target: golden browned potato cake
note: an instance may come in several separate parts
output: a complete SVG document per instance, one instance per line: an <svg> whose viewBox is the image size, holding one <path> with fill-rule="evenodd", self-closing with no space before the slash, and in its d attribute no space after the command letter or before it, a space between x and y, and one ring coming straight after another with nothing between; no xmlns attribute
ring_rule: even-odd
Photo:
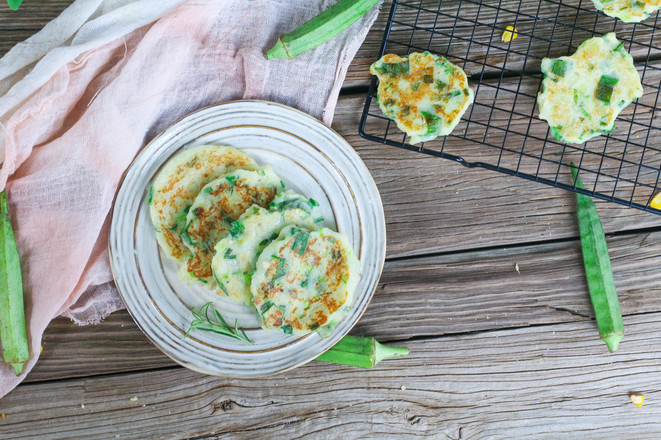
<svg viewBox="0 0 661 440"><path fill-rule="evenodd" d="M360 264L346 236L325 228L315 231L291 227L283 229L277 240L267 246L257 260L256 270L251 282L252 301L262 318L262 327L266 329L280 329L289 334L304 334L314 331L324 331L338 322L349 311L353 301L353 294L360 278Z"/></svg>
<svg viewBox="0 0 661 440"><path fill-rule="evenodd" d="M165 254L169 257L182 262L186 261L190 255L190 251L183 243L181 233L186 225L186 216L194 200L200 191L206 184L220 176L237 169L253 169L258 166L251 157L232 147L208 145L203 145L190 148L176 155L167 161L156 177L150 191L150 215L155 229L158 242Z"/></svg>
<svg viewBox="0 0 661 440"><path fill-rule="evenodd" d="M601 134L611 132L615 127L615 121L620 112L634 100L642 96L643 91L639 75L633 64L633 59L612 32L603 36L589 39L582 43L573 55L556 59L543 59L541 68L545 76L542 85L542 91L538 96L539 117L549 123L552 133L557 140L568 143L581 143Z"/></svg>
<svg viewBox="0 0 661 440"><path fill-rule="evenodd" d="M618 18L624 22L639 22L648 18L661 8L661 0L593 0L595 7L609 16Z"/></svg>
<svg viewBox="0 0 661 440"><path fill-rule="evenodd" d="M243 233L245 227L238 220L243 213L254 205L264 207L268 205L283 187L281 180L269 166L254 171L244 170L237 170L220 177L204 186L195 199L187 215L186 225L181 235L186 246L190 249L192 256L187 263L188 278L184 276L184 280L197 280L212 287L216 284L212 275L211 262L215 252L216 242L229 234L235 236Z"/></svg>
<svg viewBox="0 0 661 440"><path fill-rule="evenodd" d="M385 55L371 66L370 72L378 77L379 83L377 99L381 109L386 116L395 121L399 129L409 135L411 144L428 141L440 136L445 136L451 133L474 98L473 92L470 88L464 71L443 57L424 52L425 53L413 53L403 57L392 54Z"/></svg>

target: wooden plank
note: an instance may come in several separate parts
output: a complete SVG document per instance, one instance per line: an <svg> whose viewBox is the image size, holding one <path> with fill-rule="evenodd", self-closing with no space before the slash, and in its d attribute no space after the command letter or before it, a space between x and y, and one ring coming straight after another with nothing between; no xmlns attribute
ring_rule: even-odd
<svg viewBox="0 0 661 440"><path fill-rule="evenodd" d="M11 11L6 1L0 2L0 39L0 58L16 44L28 38L44 27L47 23L55 18L75 0L39 0L39 2L29 1L25 1L17 11Z"/></svg>
<svg viewBox="0 0 661 440"><path fill-rule="evenodd" d="M594 316L587 289L579 240L559 243L492 250L395 261L387 263L376 297L353 332L390 340L397 335L401 338L436 336L462 332L486 331L494 329L588 320ZM652 299L661 295L661 273L658 269L661 258L661 232L656 232L609 238L608 242L614 275L623 314L632 314L661 311L661 305Z"/></svg>
<svg viewBox="0 0 661 440"><path fill-rule="evenodd" d="M466 168L453 162L388 146L363 139L357 134L364 96L342 98L337 106L333 127L353 145L372 173L382 196L387 224L389 257L400 257L447 251L557 239L577 236L574 195L570 192L490 171ZM661 216L619 206L613 203L596 201L606 231L611 232L661 226ZM497 164L499 150L451 137L445 145L446 150ZM587 185L595 179L584 172L583 176ZM526 151L541 147L528 144ZM465 130L465 121L456 130ZM442 142L429 143L431 149ZM640 154L640 151L629 150L631 154ZM514 160L514 154L510 153L508 160ZM524 169L531 167L524 161ZM580 154L574 158L579 163Z"/></svg>
<svg viewBox="0 0 661 440"><path fill-rule="evenodd" d="M564 2L504 0L497 2L463 1L453 0L441 2L437 1L400 1L389 36L387 52L404 54L410 51L430 51L447 57L464 68L469 76L491 75L500 73L502 69L512 72L524 70L538 73L542 57L562 56L573 52L582 41L593 36L615 31L635 58L640 61L646 60L651 47L651 55L658 58L661 54L661 33L655 32L653 20L635 27L597 13L590 2L568 1ZM386 2L378 19L368 34L348 72L346 84L354 86L369 84L369 68L379 51L392 2ZM502 35L508 25L516 26L519 36L509 44L502 41ZM576 7L580 4L583 9L578 15Z"/></svg>
<svg viewBox="0 0 661 440"><path fill-rule="evenodd" d="M470 170L453 163L382 145L360 138L357 133L364 96L354 96L339 100L333 126L353 144L370 169L382 194L388 226L388 257L399 257L445 251L577 236L573 195L567 192L482 170ZM598 203L607 231L627 230L661 225L661 217L619 207L609 203ZM469 158L497 163L499 150L451 138L444 146L448 152L457 153ZM493 125L505 125L510 116L502 110L496 110L492 116ZM508 147L513 151L522 149L522 135L509 134ZM511 129L525 134L526 120L519 117L512 120ZM490 114L484 106L475 105L475 119L488 120ZM502 164L513 166L519 155L513 152L505 152ZM494 88L484 87L480 91L480 102L487 102L494 93ZM538 120L532 133L538 136L546 136L544 123ZM523 159L521 171L535 171L535 161ZM540 144L532 142L526 144L526 154L539 153ZM542 175L554 174L556 167L552 162L547 162L549 168L541 168ZM495 130L489 139L492 143L502 142L502 132ZM499 108L508 109L506 92L500 92ZM633 148L627 153L634 160L641 156L641 148ZM618 162L610 158L604 164L615 173ZM475 138L479 137L481 126L473 125L469 134ZM561 150L545 153L547 159L557 158ZM428 143L429 148L436 148L441 144L437 141ZM623 194L631 185L620 185L619 190ZM590 175L582 175L587 185L591 184ZM609 188L614 187L613 178L604 183ZM497 235L483 233L488 230L500 231ZM615 158L617 153L611 143L609 148ZM456 130L465 130L467 126L463 122ZM587 155L593 162L599 158L594 155ZM649 197L646 193L640 191L640 198ZM653 96L649 92L644 99L648 101ZM578 163L580 156L576 152L573 156ZM378 127L372 127L372 132L378 132Z"/></svg>
<svg viewBox="0 0 661 440"><path fill-rule="evenodd" d="M317 439L349 437L372 438L560 438L577 436L587 439L612 439L631 438L653 439L661 436L661 389L658 379L658 361L661 351L658 335L661 330L661 313L625 317L628 334L616 354L609 354L604 344L596 337L592 322L569 323L462 335L408 342L410 357L385 361L370 371L315 362L275 377L252 380L225 379L205 376L180 368L19 386L2 400L2 410L7 416L0 424L0 436L4 439L61 438L137 438L309 438ZM643 392L647 398L641 409L629 402L630 392Z"/></svg>
<svg viewBox="0 0 661 440"><path fill-rule="evenodd" d="M383 341L403 340L419 337L436 337L451 334L576 321L589 321L593 316L584 276L579 243L574 241L474 252L388 262L373 301L351 334L371 336ZM36 367L28 377L28 381L41 381L165 367L175 365L147 341L125 311L111 315L104 323L97 326L78 327L64 319L57 319L48 328L44 337L44 351ZM661 252L661 231L610 238L609 244L614 273L623 313L629 315L661 311L661 304L654 300L661 295L661 273L658 269ZM597 327L591 323L596 338Z"/></svg>
<svg viewBox="0 0 661 440"><path fill-rule="evenodd" d="M400 6L395 18L398 23L392 29L390 47L394 52L406 52L405 44L412 44L416 50L428 49L457 61L464 59L469 61L460 63L470 75L481 74L485 62L485 71L493 73L503 66L512 71L522 69L529 44L532 57L526 65L529 70L538 70L540 58L547 55L549 48L552 56L566 55L567 47L560 44L551 44L547 41L553 32L553 24L558 8L555 2L542 2L538 12L539 2L521 2L517 0L502 0L500 12L495 9L498 3L462 2L454 1L444 1L437 21L435 12L438 8L439 1L423 2L424 9L419 17L415 8ZM0 5L0 57L18 42L23 41L61 13L74 0L45 0L37 4L26 3L16 12L10 11L6 3ZM614 30L614 20L588 12L583 12L576 23L580 30L572 32L575 16L574 2L563 2L553 36L554 41L575 46L590 35L598 16L597 34ZM378 18L349 68L345 86L364 86L370 81L369 68L379 50L392 1L386 1ZM651 40L652 27L640 26L636 29L636 41L629 48L636 57L646 56L649 45L660 46L661 33ZM519 37L509 46L499 40L505 26L516 23ZM619 38L630 40L632 26L618 23L616 28ZM533 28L535 22L531 17L538 15L545 17L548 21L541 21ZM412 28L409 24L415 23L417 17L418 23L414 37L411 41ZM432 27L437 30L430 42ZM591 5L582 5L591 12ZM474 21L480 22L480 26L473 26ZM407 2L413 5L420 4L416 2Z"/></svg>
<svg viewBox="0 0 661 440"><path fill-rule="evenodd" d="M58 379L151 369L176 365L147 339L126 311L110 314L100 325L78 326L66 318L57 318L48 326L42 341L43 351L37 364L27 378L28 382Z"/></svg>

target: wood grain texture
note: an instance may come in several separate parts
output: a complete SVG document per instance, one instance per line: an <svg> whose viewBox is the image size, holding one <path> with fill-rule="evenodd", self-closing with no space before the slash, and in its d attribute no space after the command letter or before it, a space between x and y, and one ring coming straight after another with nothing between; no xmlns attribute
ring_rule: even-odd
<svg viewBox="0 0 661 440"><path fill-rule="evenodd" d="M426 50L445 56L462 67L470 77L498 75L504 70L509 74L524 70L528 72L539 72L542 58L563 56L573 52L580 43L593 36L615 31L620 39L625 42L627 50L639 61L646 59L652 45L651 56L658 58L661 54L658 49L661 42L661 33L654 31L652 26L635 26L626 24L596 12L591 2L572 0L560 2L507 0L494 1L400 1L388 39L387 52L404 54L410 51L420 52ZM374 62L379 51L392 2L385 1L382 11L349 69L345 84L353 86L366 85L370 82L369 66ZM502 41L502 35L508 25L516 26L518 37L509 44ZM577 17L577 9L579 5L583 9Z"/></svg>
<svg viewBox="0 0 661 440"><path fill-rule="evenodd" d="M355 95L340 100L333 126L354 146L374 176L384 201L388 231L388 261L374 300L353 332L411 347L410 357L385 361L371 371L314 362L287 373L260 380L234 380L200 375L175 365L145 338L126 312L115 313L99 326L78 327L64 319L56 319L45 332L41 359L25 383L0 400L0 439L153 438L310 438L407 438L462 439L505 438L658 439L661 434L661 388L658 380L661 320L661 230L661 217L603 202L596 202L607 232L621 232L608 240L627 333L617 353L611 356L598 337L583 275L572 193L482 170L466 169L453 163L366 141L358 136L357 128L365 96ZM466 27L461 18L443 19L438 25L447 31L456 21L457 38L450 41L442 34L431 49L451 56L469 52L468 72L479 74L482 60L491 66L524 67L518 46L506 53L501 46L486 51L493 32L516 19L520 35L515 45L525 45L531 19L501 11L499 15L483 1L479 28ZM18 13L9 13L4 2L0 6L0 55L41 28L67 6L72 0L25 1ZM368 69L378 50L389 6L389 1L349 69L346 86L368 85ZM509 121L507 91L495 98L493 82L485 81L480 96L499 105L492 115L476 104L476 116L503 125ZM494 150L453 138L443 147L482 160L494 160ZM630 392L644 392L647 401L641 409L628 402ZM532 13L530 2L502 0L506 10L520 3L524 15ZM406 40L407 26L397 25L392 38ZM526 129L527 120L514 117L512 128ZM460 1L444 1L448 15ZM479 2L460 2L476 13ZM508 79L501 87L516 87L519 79ZM464 37L476 35L470 51ZM429 16L423 16L419 26L430 26ZM639 55L644 47L635 44L631 50ZM558 37L571 37L563 26ZM415 45L426 44L419 33ZM537 85L523 84L530 93ZM537 56L548 48L536 46ZM479 125L469 132L478 137Z"/></svg>
<svg viewBox="0 0 661 440"><path fill-rule="evenodd" d="M436 337L463 332L467 333L565 322L590 321L593 315L583 271L579 241L491 250L387 262L379 287L368 309L352 332L356 335L372 336L382 341L395 341L421 337ZM54 380L166 367L175 365L145 338L125 311L111 315L104 323L96 326L78 327L64 319L55 320L45 332L44 351L37 365L28 377L28 381ZM661 232L610 237L609 245L615 279L623 313L628 315L661 311L661 273L658 269L661 252ZM598 331L593 323L595 338Z"/></svg>
<svg viewBox="0 0 661 440"><path fill-rule="evenodd" d="M575 198L571 192L481 169L469 169L450 161L400 149L366 140L359 136L357 130L365 96L340 98L332 126L352 144L372 173L382 197L387 225L387 251L390 258L478 248L557 239L578 236L575 214ZM597 206L607 232L661 226L661 216L597 200ZM497 163L499 150L452 137L444 147L451 151ZM587 186L592 177L582 174ZM430 149L439 144L430 143Z"/></svg>
<svg viewBox="0 0 661 440"><path fill-rule="evenodd" d="M78 326L66 318L58 318L52 321L44 334L42 342L43 352L36 366L27 377L26 382L30 382L97 375L159 368L177 365L150 342L138 327L128 313L124 310L110 315L99 325Z"/></svg>
<svg viewBox="0 0 661 440"><path fill-rule="evenodd" d="M282 375L256 380L236 380L204 376L179 367L158 371L23 385L2 399L2 410L7 416L0 424L0 435L3 439L64 438L68 439L223 438L304 438L308 439L359 438L444 438L453 439L548 438L615 439L622 438L653 439L661 436L661 387L658 380L661 313L625 317L627 335L616 354L611 355L597 336L592 322L578 322L428 339L406 343L412 351L409 357L385 361L370 371L315 362ZM647 399L640 409L628 401L631 392L643 392Z"/></svg>
<svg viewBox="0 0 661 440"><path fill-rule="evenodd" d="M55 18L74 1L72 0L25 0L21 6L17 11L12 11L5 0L0 2L0 57L10 50L16 44L23 41L31 36L44 27L47 23Z"/></svg>
<svg viewBox="0 0 661 440"><path fill-rule="evenodd" d="M365 161L376 180L384 202L388 229L388 257L397 257L578 236L573 213L574 205L573 196L569 193L483 170L469 170L450 162L388 147L362 139L357 134L357 128L364 101L364 96L355 96L339 100L333 127L349 140ZM661 225L661 217L618 207L609 203L598 203L607 231L612 231ZM449 152L457 153L470 158L497 163L499 150L458 139L449 139L444 148ZM507 92L500 92L500 109L489 113L484 106L474 105L474 118L478 120L491 118L495 126L507 124L509 117L505 110L513 108ZM35 26L43 24L48 16L52 18L53 10L66 6L66 2L45 2L53 7L34 9L36 14L26 14L26 21L35 20ZM521 135L510 135L506 142L514 152L523 148ZM525 133L528 120L514 117L511 130ZM486 85L479 92L482 102L488 102L494 94L494 88ZM507 153L501 158L503 166L512 166L520 155ZM546 125L538 120L532 135L546 136ZM536 163L525 159L520 166L522 171L532 172ZM502 142L502 132L492 131L488 140L493 143ZM484 127L472 126L469 130L472 138L478 139ZM533 142L527 144L526 151L532 154L541 147ZM627 153L633 160L640 157L640 149L633 148ZM556 168L551 164L542 168L542 175L553 173ZM538 84L526 83L524 89L533 94ZM617 167L617 161L608 159L605 165L610 168ZM544 153L549 157L558 156L561 152L557 150ZM590 176L582 175L586 185L590 185ZM498 234L484 234L483 230L496 230ZM512 79L508 86L516 87L518 80ZM522 111L523 102L518 102L515 110ZM430 142L429 149L438 148L438 143ZM620 191L626 191L628 185L620 185ZM28 10L27 6L18 11L22 14ZM464 122L457 129L467 129ZM588 155L593 162L598 157ZM641 192L641 198L650 196ZM380 21L387 14L381 14Z"/></svg>

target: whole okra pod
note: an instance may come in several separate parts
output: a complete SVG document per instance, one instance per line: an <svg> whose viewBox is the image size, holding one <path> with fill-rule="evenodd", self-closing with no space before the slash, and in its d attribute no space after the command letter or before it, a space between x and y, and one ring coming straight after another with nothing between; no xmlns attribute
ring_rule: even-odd
<svg viewBox="0 0 661 440"><path fill-rule="evenodd" d="M291 59L328 41L338 35L379 3L382 0L340 0L340 1L290 33L281 35L273 48L266 53L266 59L282 58Z"/></svg>
<svg viewBox="0 0 661 440"><path fill-rule="evenodd" d="M604 231L596 207L590 197L576 192L577 204L577 213L585 271L591 300L594 310L600 336L611 352L616 351L624 334L624 329L620 307L615 285ZM584 188L575 165L572 162L571 167L573 177L577 188Z"/></svg>
<svg viewBox="0 0 661 440"><path fill-rule="evenodd" d="M11 364L16 374L21 375L24 365L29 359L29 352L24 310L22 278L19 256L9 216L6 192L4 190L0 195L0 337L3 353L4 362Z"/></svg>
<svg viewBox="0 0 661 440"><path fill-rule="evenodd" d="M325 362L365 368L369 368L373 367L379 362L384 359L397 356L407 356L410 352L408 348L404 347L394 347L386 346L381 344L373 338L349 336L345 336L330 349L315 359Z"/></svg>

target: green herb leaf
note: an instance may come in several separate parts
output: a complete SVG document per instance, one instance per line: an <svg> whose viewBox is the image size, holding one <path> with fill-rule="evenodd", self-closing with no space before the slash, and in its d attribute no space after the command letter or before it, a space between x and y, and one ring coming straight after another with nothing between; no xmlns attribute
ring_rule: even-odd
<svg viewBox="0 0 661 440"><path fill-rule="evenodd" d="M278 279L282 277L286 274L286 261L284 258L274 255L273 254L273 258L278 260L278 265L276 269L276 272L272 280L272 281L276 281Z"/></svg>
<svg viewBox="0 0 661 440"><path fill-rule="evenodd" d="M306 250L309 237L310 234L307 232L301 232L297 234L297 235L292 246L292 250L296 251L297 249L300 256L304 255Z"/></svg>
<svg viewBox="0 0 661 440"><path fill-rule="evenodd" d="M551 127L550 130L551 134L555 137L554 138L561 142L564 142L564 138L563 137L560 133L563 127L561 126L557 126L555 127Z"/></svg>
<svg viewBox="0 0 661 440"><path fill-rule="evenodd" d="M254 271L253 272L245 273L243 273L244 283L248 286L250 286L252 279Z"/></svg>
<svg viewBox="0 0 661 440"><path fill-rule="evenodd" d="M383 75L393 77L402 76L409 73L409 61L408 60L398 63L392 63L390 64L386 63L382 63L380 66L376 67L377 72Z"/></svg>
<svg viewBox="0 0 661 440"><path fill-rule="evenodd" d="M432 134L438 132L440 128L440 118L437 116L427 112L421 111L422 116L424 117L427 124L427 134Z"/></svg>
<svg viewBox="0 0 661 440"><path fill-rule="evenodd" d="M197 242L193 241L188 232L188 228L190 227L191 223L188 223L182 230L180 233L183 242L191 246L198 244Z"/></svg>
<svg viewBox="0 0 661 440"><path fill-rule="evenodd" d="M229 296L229 293L227 289L224 285L218 278L215 272L212 271L213 277L221 291L227 296Z"/></svg>
<svg viewBox="0 0 661 440"><path fill-rule="evenodd" d="M261 314L263 314L267 312L272 306L273 308L273 304L272 302L267 300L262 305L261 303L260 310L259 308Z"/></svg>
<svg viewBox="0 0 661 440"><path fill-rule="evenodd" d="M602 75L598 84L595 91L595 98L607 104L610 104L611 99L613 91L615 86L620 80L617 78L605 75Z"/></svg>
<svg viewBox="0 0 661 440"><path fill-rule="evenodd" d="M552 66L551 71L553 74L559 77L564 77L566 73L567 67L567 62L563 60L558 59L556 60L555 60Z"/></svg>
<svg viewBox="0 0 661 440"><path fill-rule="evenodd" d="M231 224L231 227L229 232L232 237L235 237L241 234L245 231L245 227L241 221L237 220Z"/></svg>
<svg viewBox="0 0 661 440"><path fill-rule="evenodd" d="M190 211L191 205L189 205L184 209L185 210L176 217L175 218L175 222L179 224L181 223L185 223L188 212Z"/></svg>
<svg viewBox="0 0 661 440"><path fill-rule="evenodd" d="M262 247L267 245L276 238L277 238L277 234L273 233L271 237L263 240L257 245L261 247Z"/></svg>
<svg viewBox="0 0 661 440"><path fill-rule="evenodd" d="M211 306L212 302L205 303L197 312L195 309L191 309L194 319L191 323L189 328L184 336L187 337L191 331L196 330L206 331L215 333L230 337L247 343L252 344L252 342L246 334L243 328L238 327L238 320L235 320L235 324L232 328L222 316L219 311L214 308L212 314L216 322L209 317L209 309Z"/></svg>
<svg viewBox="0 0 661 440"><path fill-rule="evenodd" d="M152 204L154 192L154 189L153 184L150 188L148 203L150 205Z"/></svg>
<svg viewBox="0 0 661 440"><path fill-rule="evenodd" d="M224 254L224 258L227 259L236 259L237 257L235 254L234 255L231 248L227 248Z"/></svg>

